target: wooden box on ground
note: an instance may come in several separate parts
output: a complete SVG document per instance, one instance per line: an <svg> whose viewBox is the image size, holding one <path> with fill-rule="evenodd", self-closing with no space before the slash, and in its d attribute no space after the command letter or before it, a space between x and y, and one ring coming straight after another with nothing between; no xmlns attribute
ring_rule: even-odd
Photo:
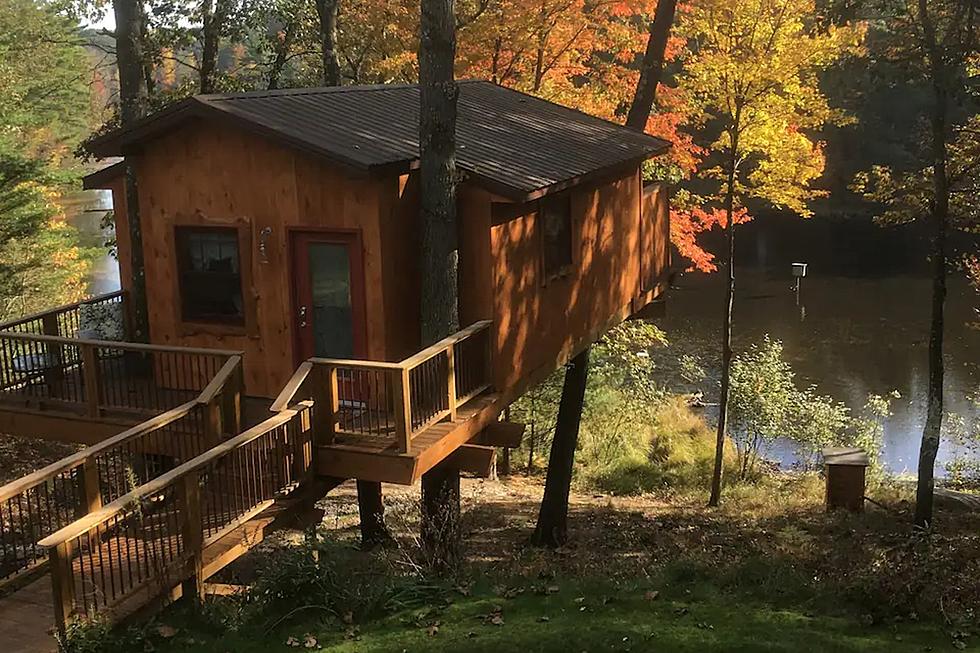
<svg viewBox="0 0 980 653"><path fill-rule="evenodd" d="M842 508L855 512L863 511L866 481L866 469L870 462L867 454L861 448L828 448L823 450L826 482L826 501L827 511Z"/></svg>

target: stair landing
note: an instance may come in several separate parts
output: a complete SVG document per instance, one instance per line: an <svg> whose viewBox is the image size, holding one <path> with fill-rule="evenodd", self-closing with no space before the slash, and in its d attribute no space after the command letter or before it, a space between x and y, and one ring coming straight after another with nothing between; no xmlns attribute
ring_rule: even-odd
<svg viewBox="0 0 980 653"><path fill-rule="evenodd" d="M317 451L316 469L319 475L337 478L348 478L406 485L413 485L427 471L454 453L462 446L474 438L485 428L496 421L504 406L499 393L487 392L474 398L458 408L456 420L437 422L424 429L412 438L410 451L406 454L399 451L396 444L391 439L361 440L320 445Z"/></svg>

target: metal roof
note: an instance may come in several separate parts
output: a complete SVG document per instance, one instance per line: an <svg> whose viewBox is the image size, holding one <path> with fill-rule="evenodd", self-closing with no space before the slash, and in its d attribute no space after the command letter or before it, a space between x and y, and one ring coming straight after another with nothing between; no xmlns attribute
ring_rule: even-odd
<svg viewBox="0 0 980 653"><path fill-rule="evenodd" d="M584 178L650 158L668 150L669 142L490 82L474 80L459 82L457 133L457 166L480 184L514 198L528 199L579 183ZM92 145L94 153L105 156L122 154L174 124L193 116L229 119L243 127L292 146L365 171L410 169L418 166L419 89L417 85L382 85L265 91L237 94L196 96L146 118L128 128L97 138Z"/></svg>

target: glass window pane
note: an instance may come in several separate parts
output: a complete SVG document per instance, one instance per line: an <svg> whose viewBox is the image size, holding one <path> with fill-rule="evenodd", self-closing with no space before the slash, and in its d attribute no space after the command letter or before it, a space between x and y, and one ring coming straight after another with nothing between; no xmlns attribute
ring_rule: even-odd
<svg viewBox="0 0 980 653"><path fill-rule="evenodd" d="M353 315L351 293L350 264L347 247L341 244L319 242L308 244L308 250L312 304L312 325L314 332L314 355L320 357L349 358L354 357L353 326Z"/></svg>
<svg viewBox="0 0 980 653"><path fill-rule="evenodd" d="M238 234L235 228L215 227L177 227L178 267L180 283L182 316L184 320L238 324L244 324L244 309L241 285Z"/></svg>

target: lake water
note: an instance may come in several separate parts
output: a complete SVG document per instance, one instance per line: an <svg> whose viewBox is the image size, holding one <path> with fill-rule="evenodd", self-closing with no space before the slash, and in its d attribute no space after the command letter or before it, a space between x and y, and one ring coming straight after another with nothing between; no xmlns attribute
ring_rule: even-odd
<svg viewBox="0 0 980 653"><path fill-rule="evenodd" d="M893 415L886 421L883 460L892 472L915 471L925 410L930 282L922 270L924 239L914 230L883 230L866 224L835 221L761 218L741 228L734 333L737 348L761 341L765 333L782 341L801 385L815 384L819 390L859 410L869 393L885 394L898 389L902 398L893 403ZM691 273L679 276L668 298L667 317L661 322L673 344L671 355L681 350L696 354L708 368L716 364L724 294L724 275ZM962 277L951 277L947 307L946 382L946 410L971 416L975 410L967 398L980 387L980 332L966 326L974 317L975 296ZM80 231L84 246L100 246L107 237L99 223L112 202L109 191L86 191L71 195L65 203L68 218ZM107 254L93 265L89 290L95 295L120 288L117 260ZM808 261L809 267L797 304L789 265L794 260ZM784 464L793 463L792 445L784 443L771 453ZM940 450L940 462L948 459L955 452L947 441ZM713 401L710 384L706 389L706 401Z"/></svg>
<svg viewBox="0 0 980 653"><path fill-rule="evenodd" d="M784 224L747 224L741 234L734 322L735 350L761 341L766 334L781 340L801 386L815 384L821 393L831 395L858 411L869 393L886 394L895 389L901 394L885 424L883 460L888 469L897 473L915 471L926 410L928 337L931 281L922 271L924 240L914 231L885 231L860 225L845 237L829 235L848 226L814 219L804 222L787 217ZM717 366L725 281L724 274L687 273L678 278L667 302L667 316L661 323L678 350L696 353L708 369ZM980 332L967 326L975 320L976 295L961 276L950 276L946 313L945 380L946 410L976 419L976 409L967 398L980 389ZM794 259L810 263L797 304L790 267ZM792 443L781 443L770 454L786 466L794 461ZM940 463L949 459L956 450L945 440L939 454ZM706 384L705 401L717 401L717 384Z"/></svg>
<svg viewBox="0 0 980 653"><path fill-rule="evenodd" d="M112 208L112 199L111 192L107 190L87 190L69 194L61 200L67 221L79 231L81 245L85 247L101 247L112 234L112 229L103 229L101 222L106 212ZM96 259L89 276L89 293L94 295L112 292L121 288L117 260L107 252L105 256Z"/></svg>

